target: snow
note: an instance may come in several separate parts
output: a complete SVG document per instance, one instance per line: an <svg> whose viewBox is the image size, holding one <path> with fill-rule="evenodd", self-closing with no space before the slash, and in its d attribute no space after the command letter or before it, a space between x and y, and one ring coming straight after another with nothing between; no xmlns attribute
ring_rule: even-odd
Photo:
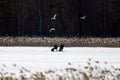
<svg viewBox="0 0 120 80"><path fill-rule="evenodd" d="M12 76L17 78L20 79L20 75L22 75L26 76L29 80L34 80L30 78L31 75L37 72L42 72L45 74L46 74L46 79L48 78L48 80L58 80L55 78L59 78L57 77L62 76L63 78L69 76L70 78L73 74L70 73L72 72L66 72L65 68L70 68L77 69L81 71L85 71L89 76L89 71L90 70L86 71L85 66L89 64L90 61L91 66L94 67L97 65L98 69L99 70L91 71L93 72L92 74L96 76L98 75L98 76L102 73L100 72L103 68L103 70L110 69L112 73L113 73L116 75L120 74L120 71L115 71L114 67L116 68L120 68L120 48L115 48L91 47L65 47L63 52L55 51L56 52L51 52L51 47L0 47L0 72L6 76ZM53 70L56 72L47 74L44 72L49 70ZM76 79L79 71L75 72L73 72ZM111 78L113 76L107 75L111 77L110 78L110 80L114 80ZM82 72L80 76L79 74L79 77L82 76ZM26 71L22 73L21 71ZM92 78L89 80L93 80ZM58 74L59 76L57 76ZM68 75L69 74L71 75Z"/></svg>
<svg viewBox="0 0 120 80"><path fill-rule="evenodd" d="M5 65L9 66L8 67L7 69L13 71L11 70L15 68L11 65L15 64L20 67L22 66L30 70L37 71L42 71L47 69L56 68L63 68L68 66L68 63L70 63L74 66L76 67L80 65L86 65L86 63L88 60L88 58L91 58L93 62L95 61L99 61L102 63L99 65L104 66L105 61L109 63L110 66L113 65L116 67L120 67L120 48L98 48L80 47L65 47L64 51L62 52L51 52L51 47L0 47L0 66Z"/></svg>

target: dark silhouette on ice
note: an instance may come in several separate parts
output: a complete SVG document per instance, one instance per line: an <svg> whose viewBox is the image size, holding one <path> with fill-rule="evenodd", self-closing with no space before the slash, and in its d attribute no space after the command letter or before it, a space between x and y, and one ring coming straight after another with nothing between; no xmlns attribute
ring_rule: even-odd
<svg viewBox="0 0 120 80"><path fill-rule="evenodd" d="M63 51L64 45L65 44L61 44L59 50L59 51Z"/></svg>
<svg viewBox="0 0 120 80"><path fill-rule="evenodd" d="M53 53L56 49L57 52L58 46L56 43L51 50Z"/></svg>

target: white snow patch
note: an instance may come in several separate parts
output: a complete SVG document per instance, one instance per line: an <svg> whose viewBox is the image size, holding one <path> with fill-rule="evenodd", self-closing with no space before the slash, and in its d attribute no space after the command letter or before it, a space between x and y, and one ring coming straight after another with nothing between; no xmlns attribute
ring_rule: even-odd
<svg viewBox="0 0 120 80"><path fill-rule="evenodd" d="M69 61L72 65L73 66L77 68L78 67L81 65L86 65L86 63L88 60L88 58L91 58L93 63L95 62L93 61L100 61L100 66L106 67L105 66L104 61L108 62L108 66L110 66L112 65L116 67L120 67L120 48L101 48L95 47L97 48L81 47L65 47L63 52L51 52L51 47L0 47L0 68L2 69L4 66L2 65L7 65L6 66L5 70L11 71L11 72L15 70L13 64L16 64L16 70L20 69L22 66L32 71L42 71L48 69L53 69L64 68L68 67L68 65Z"/></svg>

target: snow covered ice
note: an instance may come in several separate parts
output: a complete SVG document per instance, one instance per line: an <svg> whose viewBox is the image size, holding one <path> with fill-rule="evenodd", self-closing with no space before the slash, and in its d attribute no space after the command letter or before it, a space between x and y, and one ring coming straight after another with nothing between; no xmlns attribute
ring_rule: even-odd
<svg viewBox="0 0 120 80"><path fill-rule="evenodd" d="M27 67L33 70L42 70L48 68L58 67L63 67L67 66L67 62L68 64L69 62L76 66L80 64L80 65L84 65L86 61L90 58L94 61L97 60L102 62L107 61L108 63L117 67L120 67L120 48L89 48L73 47L69 47L65 48L63 52L51 52L51 47L1 47L0 50L0 64L7 64L7 65L11 64L15 64L21 66ZM38 67L40 68L37 68Z"/></svg>
<svg viewBox="0 0 120 80"><path fill-rule="evenodd" d="M66 68L70 66L75 68L77 69L81 66L86 66L86 65L88 62L88 60L91 60L92 65L97 65L95 64L99 63L98 65L103 68L106 68L105 62L107 64L107 68L111 68L111 66L113 66L119 68L120 68L120 48L105 48L91 47L93 48L87 47L65 47L63 52L51 52L51 47L0 47L0 71L4 71L3 70L10 72L13 72L17 74L18 74L19 69L24 68L25 68L31 71L36 72L43 71L51 69L62 69ZM67 65L70 64L72 65ZM50 80L52 80L51 78Z"/></svg>

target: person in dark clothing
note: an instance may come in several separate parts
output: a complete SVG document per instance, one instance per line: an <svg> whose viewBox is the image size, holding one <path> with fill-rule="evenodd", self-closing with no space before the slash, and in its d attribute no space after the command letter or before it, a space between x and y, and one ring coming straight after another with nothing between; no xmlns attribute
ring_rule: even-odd
<svg viewBox="0 0 120 80"><path fill-rule="evenodd" d="M59 51L63 51L64 45L65 44L61 44L59 50Z"/></svg>
<svg viewBox="0 0 120 80"><path fill-rule="evenodd" d="M51 50L53 53L55 49L57 52L58 46L56 43Z"/></svg>

